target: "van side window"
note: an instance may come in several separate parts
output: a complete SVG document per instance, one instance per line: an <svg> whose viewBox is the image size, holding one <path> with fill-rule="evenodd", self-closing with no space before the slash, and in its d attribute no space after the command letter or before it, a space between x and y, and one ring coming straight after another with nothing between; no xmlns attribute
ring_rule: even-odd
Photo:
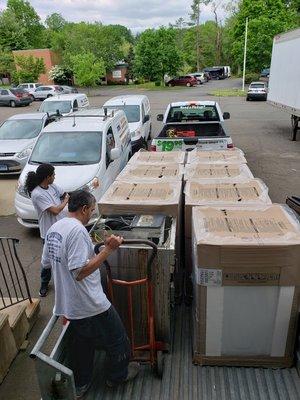
<svg viewBox="0 0 300 400"><path fill-rule="evenodd" d="M111 151L114 147L115 149L115 140L113 132L112 127L110 127L107 132L106 141L106 167L107 165L107 168L111 161L110 157Z"/></svg>

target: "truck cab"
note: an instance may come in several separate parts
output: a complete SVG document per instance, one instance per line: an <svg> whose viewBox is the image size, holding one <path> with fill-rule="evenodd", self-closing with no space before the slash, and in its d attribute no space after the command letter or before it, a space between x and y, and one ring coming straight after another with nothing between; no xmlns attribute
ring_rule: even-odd
<svg viewBox="0 0 300 400"><path fill-rule="evenodd" d="M178 150L189 151L196 148L204 150L217 150L231 148L233 147L232 140L224 125L224 120L230 118L230 114L226 112L222 113L220 107L217 102L209 101L187 101L183 102L178 102L169 104L165 113L157 115L157 119L163 123L162 131L152 140L151 147L151 151L171 151Z"/></svg>

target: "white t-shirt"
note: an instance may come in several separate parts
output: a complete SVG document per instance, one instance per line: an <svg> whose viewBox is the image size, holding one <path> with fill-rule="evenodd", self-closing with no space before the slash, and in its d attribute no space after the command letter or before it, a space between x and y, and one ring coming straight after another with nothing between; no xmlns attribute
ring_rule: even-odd
<svg viewBox="0 0 300 400"><path fill-rule="evenodd" d="M95 255L93 245L86 228L75 218L68 218L62 219L54 224L47 233L42 258L42 267L47 268L52 268L55 288L55 303L53 313L56 315L63 315L69 319L80 319L90 317L99 314L108 310L111 305L103 291L99 269L80 281L77 281L73 271L86 265L88 259L90 259Z"/></svg>
<svg viewBox="0 0 300 400"><path fill-rule="evenodd" d="M46 209L52 206L58 206L62 202L60 198L64 193L63 189L58 186L54 184L50 184L47 189L38 186L32 191L31 195L31 199L34 206L38 214L39 227L40 231L41 238L44 239L46 234L48 230L54 223L63 218L67 216L67 210L63 210L57 215L55 215Z"/></svg>

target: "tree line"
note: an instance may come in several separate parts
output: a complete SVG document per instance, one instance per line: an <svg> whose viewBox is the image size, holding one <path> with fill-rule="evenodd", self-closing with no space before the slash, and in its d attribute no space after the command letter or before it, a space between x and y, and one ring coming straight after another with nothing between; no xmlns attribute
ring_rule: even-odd
<svg viewBox="0 0 300 400"><path fill-rule="evenodd" d="M257 72L270 64L273 36L299 26L300 0L246 0L234 1L192 0L188 19L179 18L175 23L156 29L148 29L134 36L126 26L116 25L106 25L101 22L90 23L86 22L69 22L57 13L50 14L43 23L34 8L25 0L8 0L6 9L0 13L0 75L10 75L14 81L30 81L44 71L43 61L30 57L12 57L12 50L49 48L60 54L61 65L54 67L50 74L57 81L64 81L73 75L79 85L93 85L121 60L128 64L128 78L153 81L162 81L165 75L187 74L211 65L230 65L235 72L239 74L243 60L245 22L248 17L248 47L247 72ZM212 20L201 23L201 16L204 5L211 7L214 16ZM225 20L220 20L225 11L227 16ZM18 69L14 69L17 63Z"/></svg>

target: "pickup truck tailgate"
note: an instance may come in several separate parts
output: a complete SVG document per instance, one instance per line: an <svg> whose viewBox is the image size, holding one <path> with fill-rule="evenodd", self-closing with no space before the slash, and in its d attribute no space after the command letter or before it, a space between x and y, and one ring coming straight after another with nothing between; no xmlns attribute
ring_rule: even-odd
<svg viewBox="0 0 300 400"><path fill-rule="evenodd" d="M204 150L218 150L227 149L227 145L229 142L227 137L215 137L205 138L193 137L191 138L178 138L174 139L170 138L159 138L153 139L152 144L152 149L156 151L190 151L196 148Z"/></svg>

